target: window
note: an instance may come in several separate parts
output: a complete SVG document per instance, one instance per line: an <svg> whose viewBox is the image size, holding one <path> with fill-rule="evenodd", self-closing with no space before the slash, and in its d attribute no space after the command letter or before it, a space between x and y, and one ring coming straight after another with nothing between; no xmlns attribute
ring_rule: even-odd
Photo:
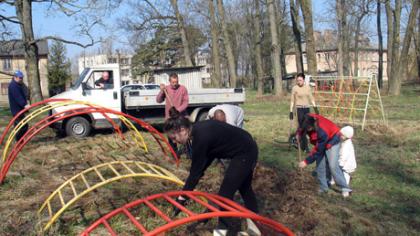
<svg viewBox="0 0 420 236"><path fill-rule="evenodd" d="M12 69L12 63L10 58L5 58L7 59L3 59L3 70L6 71L11 71Z"/></svg>
<svg viewBox="0 0 420 236"><path fill-rule="evenodd" d="M1 88L1 95L7 95L8 93L8 89L9 83L2 83L0 84Z"/></svg>
<svg viewBox="0 0 420 236"><path fill-rule="evenodd" d="M101 89L99 86L94 83L103 77L102 76L103 71L93 71L86 83L88 87L88 88L93 89ZM111 89L114 87L113 84L113 80L112 71L108 71L109 75L109 79L111 83L108 84L107 82L105 85L105 89Z"/></svg>

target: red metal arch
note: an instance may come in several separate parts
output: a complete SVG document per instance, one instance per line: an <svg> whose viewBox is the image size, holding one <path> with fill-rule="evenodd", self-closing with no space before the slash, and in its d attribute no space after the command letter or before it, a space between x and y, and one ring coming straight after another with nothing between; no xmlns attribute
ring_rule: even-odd
<svg viewBox="0 0 420 236"><path fill-rule="evenodd" d="M13 117L8 124L2 134L0 138L0 145L2 144L7 134L10 130L14 124L14 123L17 119L19 117L23 114L36 107L44 105L49 103L58 102L73 101L70 99L64 99L50 98L52 99L48 99L32 104L28 107L22 110ZM122 132L116 123L104 113L102 113L107 120L111 123L113 127L117 132L120 136L122 139L123 137ZM87 105L90 106L94 106L92 105ZM101 106L97 106L95 107L99 107Z"/></svg>
<svg viewBox="0 0 420 236"><path fill-rule="evenodd" d="M81 236L87 236L94 232L98 227L103 226L112 236L116 236L117 234L109 223L112 218L119 215L125 215L136 228L145 236L158 235L180 226L193 222L213 218L224 217L247 218L259 222L277 232L277 235L294 235L288 228L273 220L260 216L249 210L230 200L220 196L202 192L194 191L173 191L175 192L162 193L153 195L146 198L137 200L127 204L122 207L115 210L102 217L95 222L81 233ZM163 220L167 222L166 224L158 227L149 232L138 219L130 213L130 209L137 207L141 205L147 207ZM155 205L152 202L157 199L170 204L188 215L186 218L172 219ZM188 198L204 207L208 211L201 213L196 213L179 204L174 199L179 196L182 196Z"/></svg>
<svg viewBox="0 0 420 236"><path fill-rule="evenodd" d="M124 116L132 120L150 132L159 145L166 156L168 154L161 142L164 142L172 155L176 164L179 165L179 160L177 156L172 148L164 136L154 128L150 125L143 121L130 115L109 109L105 108L95 107L85 107L81 108L72 109L68 110L48 116L44 118L29 129L25 134L15 145L9 154L5 162L2 166L0 173L0 183L4 183L3 182L12 164L16 158L18 154L27 143L38 133L52 124L58 121L63 120L67 118L79 115L93 113L107 113L119 115Z"/></svg>

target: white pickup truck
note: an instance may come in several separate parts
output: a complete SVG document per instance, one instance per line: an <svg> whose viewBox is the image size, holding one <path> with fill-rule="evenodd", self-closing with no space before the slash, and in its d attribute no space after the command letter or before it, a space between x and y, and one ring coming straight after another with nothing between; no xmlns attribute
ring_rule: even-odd
<svg viewBox="0 0 420 236"><path fill-rule="evenodd" d="M87 68L83 71L78 79L69 90L55 96L52 98L63 98L89 102L101 106L126 113L150 122L162 122L164 119L164 103L156 103L156 97L160 90L155 89L151 90L133 90L122 92L118 64L108 64ZM243 88L227 89L188 89L189 95L189 101L188 112L192 122L205 119L210 108L218 104L242 104L245 100L245 92ZM55 123L52 127L70 136L83 137L88 136L92 129L112 128L109 122L99 113L84 115L70 118L59 123ZM99 88L94 82L101 78L103 71L108 72L114 84L108 84L105 88ZM61 112L66 109L77 108L79 105L70 105L72 106L55 108L52 113ZM117 117L110 114L109 116L119 122Z"/></svg>

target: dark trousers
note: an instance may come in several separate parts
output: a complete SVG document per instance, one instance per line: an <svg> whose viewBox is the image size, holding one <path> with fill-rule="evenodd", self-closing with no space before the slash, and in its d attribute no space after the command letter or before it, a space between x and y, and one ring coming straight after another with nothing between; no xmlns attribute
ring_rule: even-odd
<svg viewBox="0 0 420 236"><path fill-rule="evenodd" d="M241 156L236 157L231 160L227 169L225 175L218 193L221 196L233 200L235 194L238 190L244 202L246 208L258 214L258 209L257 200L254 192L251 185L254 171L256 164L258 154L258 150L254 150L250 152ZM220 219L218 228L223 229L230 228L231 219L227 218Z"/></svg>
<svg viewBox="0 0 420 236"><path fill-rule="evenodd" d="M17 141L19 141L24 134L28 131L28 124L24 124L26 125L22 126L16 134L15 139ZM14 126L16 127L20 121L24 119L26 115L22 114L14 121Z"/></svg>
<svg viewBox="0 0 420 236"><path fill-rule="evenodd" d="M305 115L309 113L310 112L310 108L297 108L297 115L299 128L302 128L304 120L305 120ZM308 142L306 134L305 136L304 134L301 138L300 142L300 146L302 150L308 150Z"/></svg>

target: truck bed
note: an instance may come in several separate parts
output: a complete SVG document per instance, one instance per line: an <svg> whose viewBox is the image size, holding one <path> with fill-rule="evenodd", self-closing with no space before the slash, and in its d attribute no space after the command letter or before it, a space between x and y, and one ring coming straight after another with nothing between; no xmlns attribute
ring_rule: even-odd
<svg viewBox="0 0 420 236"><path fill-rule="evenodd" d="M241 87L236 89L202 89L190 90L188 91L189 97L189 105L190 107L207 105L210 106L218 104L222 104L226 103L233 104L242 104L245 100L245 92ZM123 103L126 110L139 109L140 107L144 108L163 107L165 103L156 103L156 97L160 90L132 90L123 94Z"/></svg>

